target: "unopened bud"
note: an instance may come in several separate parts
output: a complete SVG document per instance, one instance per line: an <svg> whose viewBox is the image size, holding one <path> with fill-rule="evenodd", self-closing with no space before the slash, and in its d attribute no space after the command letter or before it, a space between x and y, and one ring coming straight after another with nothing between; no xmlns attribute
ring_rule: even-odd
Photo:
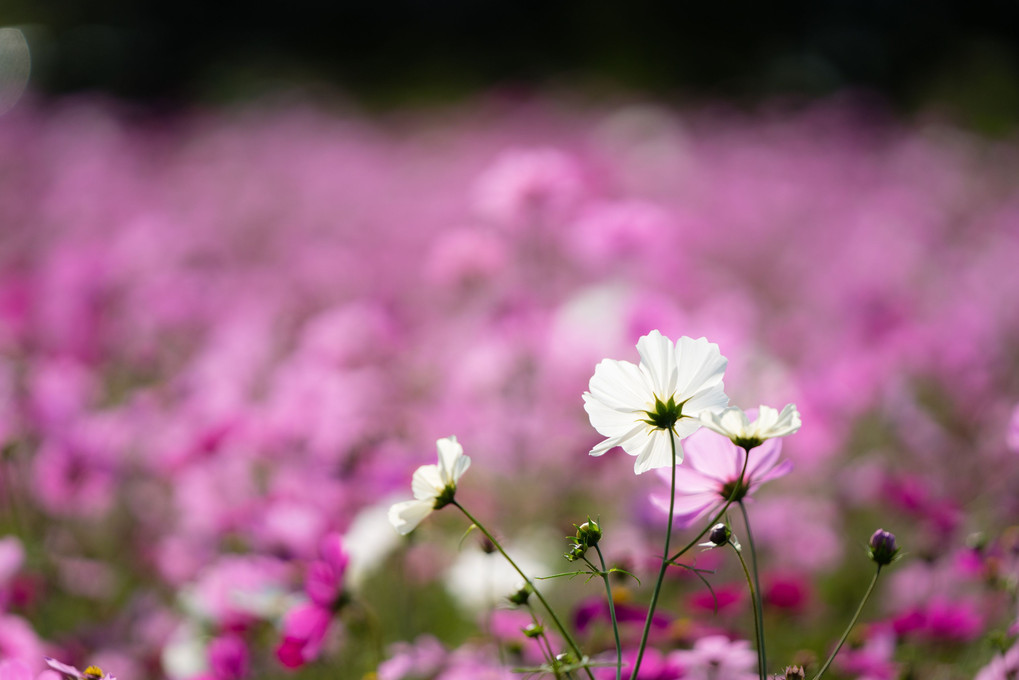
<svg viewBox="0 0 1019 680"><path fill-rule="evenodd" d="M559 667L571 665L576 663L576 658L569 652L563 652L555 656L555 662Z"/></svg>
<svg viewBox="0 0 1019 680"><path fill-rule="evenodd" d="M531 592L530 586L524 583L519 589L508 597L508 600L513 604L517 606L521 606L527 603Z"/></svg>
<svg viewBox="0 0 1019 680"><path fill-rule="evenodd" d="M539 624L535 623L531 623L526 627L521 630L527 638L537 638L541 636L544 632L544 628Z"/></svg>
<svg viewBox="0 0 1019 680"><path fill-rule="evenodd" d="M805 680L806 675L803 666L786 666L784 678L786 680Z"/></svg>
<svg viewBox="0 0 1019 680"><path fill-rule="evenodd" d="M588 517L588 521L580 525L577 529L576 538L578 543L588 548L596 546L602 536L602 531L600 525L595 521Z"/></svg>
<svg viewBox="0 0 1019 680"><path fill-rule="evenodd" d="M708 534L708 541L698 545L707 550L731 544L737 551L741 551L741 546L738 540L736 539L731 530L725 523L718 523L712 528Z"/></svg>
<svg viewBox="0 0 1019 680"><path fill-rule="evenodd" d="M732 534L732 533L728 526L723 523L719 523L712 528L709 534L709 538L710 542L717 546L725 545L728 541Z"/></svg>
<svg viewBox="0 0 1019 680"><path fill-rule="evenodd" d="M891 533L882 529L878 529L872 536L869 543L869 555L872 560L880 566L885 566L896 560L900 549L896 546L896 541L895 536Z"/></svg>
<svg viewBox="0 0 1019 680"><path fill-rule="evenodd" d="M566 560L572 562L583 558L586 553L587 548L583 545L578 543L573 543L568 551L563 555Z"/></svg>

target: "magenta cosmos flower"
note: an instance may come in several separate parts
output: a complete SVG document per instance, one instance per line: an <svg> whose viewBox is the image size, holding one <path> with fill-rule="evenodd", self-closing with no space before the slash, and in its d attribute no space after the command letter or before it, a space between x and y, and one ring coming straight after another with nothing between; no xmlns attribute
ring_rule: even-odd
<svg viewBox="0 0 1019 680"><path fill-rule="evenodd" d="M676 468L675 521L678 526L685 527L718 508L730 497L739 478L746 452L726 437L703 428L687 439L685 444L686 456L685 465ZM736 493L735 500L739 501L749 496L764 482L786 475L792 469L791 461L778 461L781 450L781 440L769 439L753 450L748 461L743 481ZM651 495L651 500L654 505L668 512L669 500L667 493ZM671 471L659 471L659 475L669 485Z"/></svg>
<svg viewBox="0 0 1019 680"><path fill-rule="evenodd" d="M607 438L590 450L590 455L599 456L617 446L636 458L633 472L640 474L650 469L668 467L683 460L683 450L678 442L700 429L703 415L724 409L728 403L722 380L727 364L717 345L702 338L681 337L675 344L656 330L638 339L637 348L641 360L639 365L605 358L598 364L583 397L592 426ZM672 454L673 441L676 447L674 460Z"/></svg>

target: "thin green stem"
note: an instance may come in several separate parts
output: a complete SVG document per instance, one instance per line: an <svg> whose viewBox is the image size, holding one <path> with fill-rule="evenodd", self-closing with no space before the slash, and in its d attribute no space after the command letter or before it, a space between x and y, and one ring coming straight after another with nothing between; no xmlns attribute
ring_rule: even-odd
<svg viewBox="0 0 1019 680"><path fill-rule="evenodd" d="M671 481L668 520L660 570L654 587L632 672L629 680L636 680L647 643L653 619L653 615L655 610L668 565L672 561L669 557L669 551L674 519L674 515L676 480L676 448L675 433L669 430L672 459L671 464Z"/></svg>
<svg viewBox="0 0 1019 680"><path fill-rule="evenodd" d="M543 630L535 639L536 644L544 657L545 657L557 678L561 677L555 662L555 653L547 636ZM541 625L533 608L530 603L527 603L527 609L531 616L533 624L540 629ZM543 640L545 644L542 644Z"/></svg>
<svg viewBox="0 0 1019 680"><path fill-rule="evenodd" d="M738 502L743 517L747 540L749 546L753 577L753 583L752 594L755 598L755 609L757 620L755 624L757 635L760 680L766 680L766 647L764 631L763 606L757 562L756 551L748 515L745 504L741 498Z"/></svg>
<svg viewBox="0 0 1019 680"><path fill-rule="evenodd" d="M719 511L700 533L680 550L669 558L668 562L673 562L684 554L697 544L719 521L725 514L732 503L735 502L742 486L749 458L749 451L744 458L744 462L740 473L729 497Z"/></svg>
<svg viewBox="0 0 1019 680"><path fill-rule="evenodd" d="M856 611L836 647L818 672L811 680L818 680L823 676L846 641L849 635L856 623L865 605L873 591L881 571L882 566L878 565L875 573Z"/></svg>
<svg viewBox="0 0 1019 680"><path fill-rule="evenodd" d="M755 582L740 551L730 539L729 545L732 546L742 568L750 591L754 615L754 621L755 635L758 645L758 671L760 680L767 680L763 653L761 643L763 637L761 627L762 622L761 615L761 605L759 597L759 592L755 586Z"/></svg>
<svg viewBox="0 0 1019 680"><path fill-rule="evenodd" d="M478 528L521 577L541 603L556 627L572 650L577 656L578 662L583 663L585 657L579 646L558 617L555 612L536 586L532 579L528 577L506 552L498 541L473 515L454 499L450 503L458 508L474 526ZM589 667L585 666L585 670L590 680L595 680L592 672Z"/></svg>
<svg viewBox="0 0 1019 680"><path fill-rule="evenodd" d="M622 648L610 580L610 576L606 570L606 565L602 553L596 544L594 547L599 558L600 568L600 572L604 581L606 590L609 610L615 640L617 661L616 666L616 680L621 680L622 658Z"/></svg>

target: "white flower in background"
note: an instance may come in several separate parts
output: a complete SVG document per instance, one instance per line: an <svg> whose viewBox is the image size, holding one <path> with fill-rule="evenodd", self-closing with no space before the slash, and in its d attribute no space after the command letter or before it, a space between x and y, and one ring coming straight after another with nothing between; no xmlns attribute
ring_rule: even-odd
<svg viewBox="0 0 1019 680"><path fill-rule="evenodd" d="M349 561L344 580L350 589L355 590L361 587L367 577L376 572L379 566L399 544L400 539L391 529L388 514L393 498L383 502L363 509L353 518L344 537L344 547L348 555Z"/></svg>
<svg viewBox="0 0 1019 680"><path fill-rule="evenodd" d="M453 501L457 482L470 465L471 459L464 455L462 446L457 442L455 436L437 440L438 458L438 465L425 465L418 468L412 477L412 489L416 500L397 503L390 508L388 517L391 523L402 536L408 534L433 510L442 508Z"/></svg>
<svg viewBox="0 0 1019 680"><path fill-rule="evenodd" d="M763 405L758 408L756 420L751 421L748 413L737 407L727 408L719 413L707 412L700 417L703 426L730 439L733 443L747 450L758 446L766 440L786 436L797 432L801 426L801 418L794 404L789 403L780 412L773 408Z"/></svg>
<svg viewBox="0 0 1019 680"><path fill-rule="evenodd" d="M605 358L597 366L584 397L585 407L593 427L607 438L591 450L590 455L599 456L617 445L636 458L634 469L636 474L673 464L671 437L676 439L676 463L682 462L683 454L679 441L702 427L701 416L723 410L728 403L722 380L727 363L717 345L702 338L681 337L675 344L656 330L638 340L637 347L641 360L639 365Z"/></svg>
<svg viewBox="0 0 1019 680"><path fill-rule="evenodd" d="M518 572L497 552L486 552L478 544L466 546L460 550L454 563L450 566L443 579L447 591L465 611L478 612L489 610L500 604L505 604L508 597L523 588L523 582ZM532 575L550 573L554 568L545 561L544 556L556 554L559 543L541 534L524 536L504 547L524 573ZM542 592L547 594L550 588L554 588L554 580L541 581Z"/></svg>

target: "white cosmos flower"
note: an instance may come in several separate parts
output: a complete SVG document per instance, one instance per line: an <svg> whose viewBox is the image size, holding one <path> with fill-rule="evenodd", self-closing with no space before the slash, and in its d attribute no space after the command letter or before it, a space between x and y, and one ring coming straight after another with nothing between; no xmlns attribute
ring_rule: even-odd
<svg viewBox="0 0 1019 680"><path fill-rule="evenodd" d="M674 344L655 329L638 341L637 349L641 359L639 366L626 361L605 359L598 364L584 397L585 407L593 427L607 438L591 450L590 455L599 456L617 445L636 458L634 469L636 474L673 464L671 437L676 439L676 463L682 462L683 454L679 441L702 427L700 417L707 413L721 411L728 403L722 380L728 360L720 354L719 347L703 338L682 337Z"/></svg>
<svg viewBox="0 0 1019 680"><path fill-rule="evenodd" d="M388 517L390 522L401 535L409 534L426 517L435 509L443 507L453 501L457 482L470 465L471 459L463 454L463 449L454 436L437 440L438 465L425 465L418 468L413 475L412 486L415 500L396 503L389 510Z"/></svg>
<svg viewBox="0 0 1019 680"><path fill-rule="evenodd" d="M747 413L737 407L729 407L718 413L709 412L701 415L701 422L707 428L729 438L734 444L748 450L757 446L767 439L783 437L797 432L801 426L801 418L794 404L789 403L780 412L773 408L762 405L758 408L756 420L751 421Z"/></svg>

